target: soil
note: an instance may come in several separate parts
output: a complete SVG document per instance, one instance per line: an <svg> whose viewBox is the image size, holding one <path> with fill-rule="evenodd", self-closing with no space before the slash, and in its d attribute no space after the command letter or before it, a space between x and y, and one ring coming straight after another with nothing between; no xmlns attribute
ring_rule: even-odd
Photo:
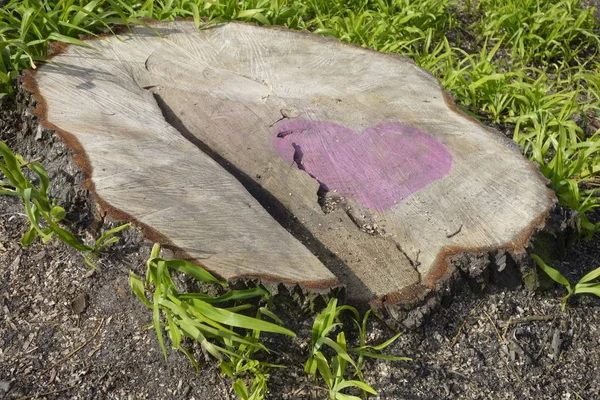
<svg viewBox="0 0 600 400"><path fill-rule="evenodd" d="M99 270L92 269L85 264L80 253L56 240L43 245L39 240L25 249L19 243L29 224L19 200L0 195L0 385L0 399L236 399L228 380L222 376L216 362L202 359L202 353L195 350L202 360L198 375L183 354L169 350L167 362L163 357L151 325L151 313L130 291L127 280L130 270L142 276L152 243L144 241L140 233L132 228L123 232L120 242L108 248L98 260ZM413 361L392 362L368 360L364 369L366 381L379 392L373 399L600 399L600 299L592 296L577 297L561 312L561 298L566 290L556 287L540 292L530 292L521 287L511 291L492 285L480 292L465 284L421 325L407 332L387 349L387 353L411 357ZM103 230L116 224L102 220L82 185L83 175L71 162L71 152L50 132L38 129L35 119L28 112L30 99L21 96L16 102L0 102L0 137L27 159L39 157L48 170L53 184L51 195L67 208L69 225L80 237L90 243ZM287 368L273 370L269 380L269 399L327 399L327 392L306 378L302 367L308 355L313 315L284 301L275 301L275 311L298 336L294 339L276 336L265 336L267 346L274 350L268 359ZM589 240L577 242L563 259L554 264L573 282L600 264L600 235ZM374 344L383 342L395 333L376 318L372 318L369 327L369 340Z"/></svg>

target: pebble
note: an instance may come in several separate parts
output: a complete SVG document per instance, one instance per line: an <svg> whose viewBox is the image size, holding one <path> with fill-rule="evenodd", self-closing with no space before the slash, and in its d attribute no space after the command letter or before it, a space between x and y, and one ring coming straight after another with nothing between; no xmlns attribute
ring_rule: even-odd
<svg viewBox="0 0 600 400"><path fill-rule="evenodd" d="M77 314L82 314L87 309L88 305L87 297L85 293L83 293L79 295L71 302L71 307L73 311Z"/></svg>

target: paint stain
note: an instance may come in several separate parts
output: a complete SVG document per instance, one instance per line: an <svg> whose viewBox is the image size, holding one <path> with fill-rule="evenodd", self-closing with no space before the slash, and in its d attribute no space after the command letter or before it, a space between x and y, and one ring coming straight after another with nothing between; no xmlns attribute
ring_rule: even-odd
<svg viewBox="0 0 600 400"><path fill-rule="evenodd" d="M329 190L336 190L338 194L353 198L372 210L385 211L417 191L448 174L452 165L452 157L445 146L429 134L408 126L399 124L384 124L367 128L359 133L335 123L322 121L286 120L276 125L272 141L277 152L287 163L295 164Z"/></svg>

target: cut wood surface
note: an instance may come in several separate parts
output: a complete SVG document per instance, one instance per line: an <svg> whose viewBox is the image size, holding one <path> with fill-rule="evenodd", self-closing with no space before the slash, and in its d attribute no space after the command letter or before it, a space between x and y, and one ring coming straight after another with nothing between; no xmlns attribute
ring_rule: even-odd
<svg viewBox="0 0 600 400"><path fill-rule="evenodd" d="M71 46L38 71L30 83L44 100L46 122L67 137L75 138L87 156L96 193L111 207L143 223L212 271L227 279L250 276L323 287L336 284L334 276L347 286L350 298L374 303L414 300L425 291L441 287L452 271L447 257L466 251L493 251L523 252L534 231L542 228L556 200L536 168L522 157L508 139L457 112L436 79L404 57L383 54L305 33L233 23L197 31L191 21L152 24L152 30L141 26L119 36L88 41L93 48Z"/></svg>

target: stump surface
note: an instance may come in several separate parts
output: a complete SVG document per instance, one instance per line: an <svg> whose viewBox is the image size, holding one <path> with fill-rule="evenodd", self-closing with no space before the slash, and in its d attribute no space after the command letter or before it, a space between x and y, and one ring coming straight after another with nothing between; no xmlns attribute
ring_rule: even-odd
<svg viewBox="0 0 600 400"><path fill-rule="evenodd" d="M45 101L44 119L86 157L95 192L112 208L135 219L214 272L228 279L247 276L297 283L318 289L337 285L337 279L348 287L349 298L374 304L381 302L411 301L442 285L454 270L447 257L464 252L522 253L536 230L542 229L556 200L536 168L523 157L505 137L456 111L437 80L404 57L378 53L309 34L237 23L196 31L190 21L152 24L162 37L141 26L120 36L88 41L94 49L72 46L41 68L29 83ZM273 219L248 191L295 234L295 238Z"/></svg>

